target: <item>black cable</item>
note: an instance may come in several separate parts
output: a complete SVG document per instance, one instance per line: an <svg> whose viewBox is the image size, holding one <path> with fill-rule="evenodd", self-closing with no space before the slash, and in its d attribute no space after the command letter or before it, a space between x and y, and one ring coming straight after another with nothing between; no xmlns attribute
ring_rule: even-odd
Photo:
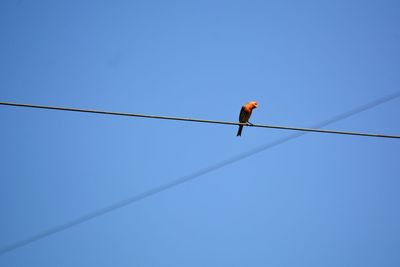
<svg viewBox="0 0 400 267"><path fill-rule="evenodd" d="M261 128L265 128L287 130L309 132L327 133L334 134L350 135L370 137L389 138L395 138L400 139L400 136L394 135L374 134L370 133L352 132L344 131L328 130L308 128L296 127L280 126L274 125L252 124L233 122L210 120L187 118L176 117L162 116L128 113L116 112L96 110L89 110L85 109L71 108L51 106L37 105L16 103L6 102L0 102L0 105L31 108L43 109L64 111L77 112L90 113L106 115L137 117L153 119L159 119L170 120L183 121L203 123L222 124L227 125L239 125L255 127Z"/></svg>

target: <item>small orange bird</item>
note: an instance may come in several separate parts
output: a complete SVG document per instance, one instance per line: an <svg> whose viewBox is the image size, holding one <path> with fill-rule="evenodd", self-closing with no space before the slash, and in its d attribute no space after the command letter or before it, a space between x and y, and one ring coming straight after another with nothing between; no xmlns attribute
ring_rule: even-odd
<svg viewBox="0 0 400 267"><path fill-rule="evenodd" d="M243 106L242 106L239 117L239 122L242 123L247 123L250 125L252 125L249 121L250 118L253 110L254 109L258 107L258 103L256 101L252 101L247 103ZM237 136L241 136L243 125L240 125L237 134Z"/></svg>

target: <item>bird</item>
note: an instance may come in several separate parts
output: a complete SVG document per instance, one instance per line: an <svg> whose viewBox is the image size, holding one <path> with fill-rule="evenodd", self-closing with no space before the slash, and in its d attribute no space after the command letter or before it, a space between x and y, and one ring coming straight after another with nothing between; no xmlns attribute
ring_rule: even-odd
<svg viewBox="0 0 400 267"><path fill-rule="evenodd" d="M252 125L249 121L250 118L253 110L254 109L258 107L258 105L257 101L251 101L242 106L239 117L239 122L242 123L247 123L250 125ZM241 136L242 131L243 129L243 125L239 125L239 130L238 128L237 136Z"/></svg>

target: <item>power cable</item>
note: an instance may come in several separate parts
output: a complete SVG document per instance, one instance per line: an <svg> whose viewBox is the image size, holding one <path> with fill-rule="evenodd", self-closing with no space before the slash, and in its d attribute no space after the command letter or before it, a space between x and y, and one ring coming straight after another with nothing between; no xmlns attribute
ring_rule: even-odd
<svg viewBox="0 0 400 267"><path fill-rule="evenodd" d="M282 138L277 140L255 148L227 159L205 168L199 170L191 174L175 179L168 183L161 185L149 190L121 201L115 203L92 212L70 221L51 228L35 235L0 248L0 255L2 255L55 234L66 230L75 226L96 218L139 201L167 190L174 187L193 180L199 177L232 164L266 150L277 146L304 135L309 132L300 132ZM323 127L330 124L340 121L347 118L385 103L400 96L400 92L396 92L396 93L386 96L333 117L319 123L313 126L315 128Z"/></svg>
<svg viewBox="0 0 400 267"><path fill-rule="evenodd" d="M357 132L340 131L332 130L327 130L311 128L294 127L284 126L271 125L255 124L249 124L243 123L222 121L210 120L188 118L176 117L164 116L150 115L130 113L116 112L110 111L92 110L51 106L37 105L16 103L6 102L0 102L0 105L31 108L43 109L63 111L78 112L120 116L138 117L152 119L159 119L168 120L183 121L203 123L221 124L228 125L239 125L255 127L296 131L325 133L334 134L348 135L370 137L389 138L393 138L400 139L400 136L396 135L377 134Z"/></svg>

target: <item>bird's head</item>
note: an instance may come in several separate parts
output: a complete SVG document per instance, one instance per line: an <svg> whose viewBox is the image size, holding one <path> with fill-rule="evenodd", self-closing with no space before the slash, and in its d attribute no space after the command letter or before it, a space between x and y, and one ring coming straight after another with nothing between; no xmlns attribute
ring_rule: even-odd
<svg viewBox="0 0 400 267"><path fill-rule="evenodd" d="M252 101L251 100L250 105L252 109L257 108L258 108L258 102L256 101Z"/></svg>

